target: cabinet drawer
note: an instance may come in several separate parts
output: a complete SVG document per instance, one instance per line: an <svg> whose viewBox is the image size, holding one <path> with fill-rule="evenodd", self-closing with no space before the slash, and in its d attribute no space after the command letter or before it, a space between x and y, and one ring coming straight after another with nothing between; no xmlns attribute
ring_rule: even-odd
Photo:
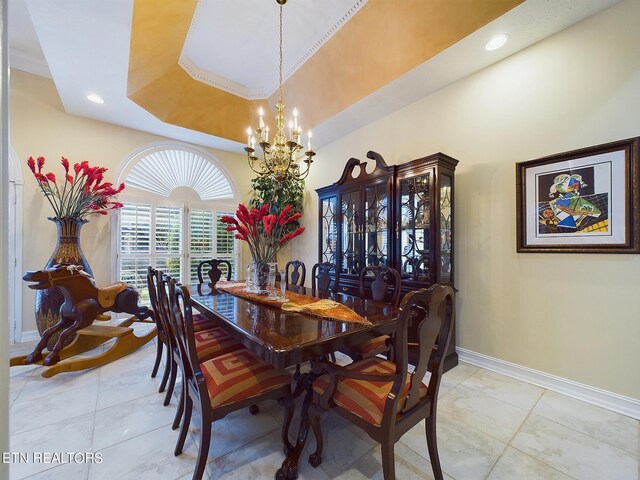
<svg viewBox="0 0 640 480"><path fill-rule="evenodd" d="M346 284L341 284L338 289L338 293L346 294L354 296L359 296L359 288L356 286Z"/></svg>

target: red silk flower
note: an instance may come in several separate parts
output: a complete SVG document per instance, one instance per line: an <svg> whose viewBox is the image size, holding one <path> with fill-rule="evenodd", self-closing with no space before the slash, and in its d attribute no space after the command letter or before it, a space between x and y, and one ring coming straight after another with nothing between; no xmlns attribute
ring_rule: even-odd
<svg viewBox="0 0 640 480"><path fill-rule="evenodd" d="M247 242L253 258L258 261L269 262L274 260L278 251L289 241L303 233L305 229L301 227L290 233L285 233L285 226L301 217L300 212L289 215L293 209L293 205L287 205L278 213L269 213L271 206L265 203L258 208L249 209L240 203L235 213L235 218L229 215L225 215L220 218L221 223L226 224L225 230L231 232L236 231L235 238Z"/></svg>
<svg viewBox="0 0 640 480"><path fill-rule="evenodd" d="M55 174L51 172L43 173L42 170L45 164L45 158L41 156L34 160L33 156L27 159L27 164L37 181L42 191L54 210L55 216L59 218L83 218L87 215L93 213L105 215L111 210L122 208L122 203L112 201L112 197L124 189L124 184L120 184L119 189L114 189L110 182L101 183L108 168L100 167L91 167L87 160L73 164L73 171L70 170L70 161L63 156L60 161L64 169L63 181L58 183Z"/></svg>

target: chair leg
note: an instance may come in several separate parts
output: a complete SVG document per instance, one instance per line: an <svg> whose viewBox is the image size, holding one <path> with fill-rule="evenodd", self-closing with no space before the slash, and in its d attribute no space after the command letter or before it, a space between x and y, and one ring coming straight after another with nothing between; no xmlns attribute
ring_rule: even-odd
<svg viewBox="0 0 640 480"><path fill-rule="evenodd" d="M425 421L425 425L427 445L435 480L442 480L443 476L437 446L435 413L432 413Z"/></svg>
<svg viewBox="0 0 640 480"><path fill-rule="evenodd" d="M165 406L169 405L172 396L176 381L178 367L175 361L172 361L170 378L168 384L167 390L163 404Z"/></svg>
<svg viewBox="0 0 640 480"><path fill-rule="evenodd" d="M381 444L382 453L382 457L383 475L384 480L395 480L395 466L394 447L394 443L390 438L388 441Z"/></svg>
<svg viewBox="0 0 640 480"><path fill-rule="evenodd" d="M183 411L185 407L184 399L186 391L183 384L181 387L178 406L176 412L172 426L173 431L174 430L178 429L180 425L180 421L183 415Z"/></svg>
<svg viewBox="0 0 640 480"><path fill-rule="evenodd" d="M165 389L172 367L174 362L172 358L171 348L167 347L166 351L165 368L164 372L159 389L159 393L162 393Z"/></svg>
<svg viewBox="0 0 640 480"><path fill-rule="evenodd" d="M179 435L174 452L174 455L177 456L181 454L183 450L184 444L186 439L190 424L193 407L193 401L188 394L185 397L185 405L183 419Z"/></svg>
<svg viewBox="0 0 640 480"><path fill-rule="evenodd" d="M155 360L151 375L151 378L155 378L157 374L161 360L164 343L158 338L157 339L157 351Z"/></svg>
<svg viewBox="0 0 640 480"><path fill-rule="evenodd" d="M312 403L309 408L309 420L316 439L316 449L314 453L309 456L309 463L315 468L320 465L322 461L323 443L323 437L320 422L320 416L324 411L318 404Z"/></svg>
<svg viewBox="0 0 640 480"><path fill-rule="evenodd" d="M194 473L193 480L201 480L202 476L203 476L207 460L211 437L211 412L205 407L201 412L201 431L200 442L196 464L196 467Z"/></svg>
<svg viewBox="0 0 640 480"><path fill-rule="evenodd" d="M281 433L281 437L284 447L285 452L284 453L288 456L290 452L294 449L293 445L289 442L289 430L292 419L294 414L295 408L295 403L293 397L289 394L284 397L278 400L279 404L285 408L285 414L282 427Z"/></svg>

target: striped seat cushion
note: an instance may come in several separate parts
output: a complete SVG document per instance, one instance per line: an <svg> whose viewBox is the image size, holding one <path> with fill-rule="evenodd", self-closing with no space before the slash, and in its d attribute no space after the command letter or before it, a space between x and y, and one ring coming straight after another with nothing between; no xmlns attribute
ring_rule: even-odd
<svg viewBox="0 0 640 480"><path fill-rule="evenodd" d="M374 354L382 353L387 350L386 340L390 337L386 335L384 335L372 339L354 346L350 346L349 350L364 357Z"/></svg>
<svg viewBox="0 0 640 480"><path fill-rule="evenodd" d="M338 376L333 398L335 404L356 415L374 425L381 425L385 404L393 383L392 381L377 381L357 380ZM346 370L364 373L393 374L396 370L396 365L390 361L377 357L370 357L355 362L344 367ZM329 375L325 374L313 382L313 391L321 396L329 385ZM404 406L404 399L407 395L410 384L410 374L407 374L405 385L398 403L399 410ZM420 388L420 397L426 396L427 388L423 383Z"/></svg>
<svg viewBox="0 0 640 480"><path fill-rule="evenodd" d="M193 324L194 332L198 332L204 330L216 327L216 323L212 320L208 318L201 314L196 314L192 316L193 320Z"/></svg>
<svg viewBox="0 0 640 480"><path fill-rule="evenodd" d="M195 344L198 358L200 362L203 362L217 356L232 352L243 348L243 346L221 328L216 327L209 329L194 333Z"/></svg>
<svg viewBox="0 0 640 480"><path fill-rule="evenodd" d="M216 357L202 363L200 367L206 382L212 408L221 407L239 401L249 399L269 391L291 384L291 375L283 371L277 370L245 349Z"/></svg>

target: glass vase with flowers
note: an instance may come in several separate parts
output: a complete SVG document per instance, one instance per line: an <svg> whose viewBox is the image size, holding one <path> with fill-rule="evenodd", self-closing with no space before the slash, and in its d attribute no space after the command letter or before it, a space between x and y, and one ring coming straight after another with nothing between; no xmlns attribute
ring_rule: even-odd
<svg viewBox="0 0 640 480"><path fill-rule="evenodd" d="M47 218L57 225L57 242L53 253L44 268L63 263L81 265L86 272L93 276L91 269L82 251L80 244L80 228L88 221L87 217L92 214L107 215L108 211L121 208L122 204L113 200L114 196L124 190L124 183L116 188L110 182L103 182L107 168L90 166L88 161L83 161L72 166L67 158L62 157L61 162L65 174L59 178L52 172L44 172L45 158L40 156L36 159L29 157L27 163L41 191L53 209L54 216ZM36 291L35 306L36 322L39 334L59 321L59 310L64 300L63 295L56 286L49 289ZM59 334L52 337L47 346L49 350L56 344ZM70 336L68 343L72 341Z"/></svg>
<svg viewBox="0 0 640 480"><path fill-rule="evenodd" d="M249 209L240 203L234 217L230 216L221 216L221 222L227 224L226 230L236 232L234 238L247 242L254 263L255 279L254 287L258 294L268 294L269 274L272 267L270 263L275 262L278 251L294 238L304 233L304 227L299 227L291 232L287 233L288 225L300 219L302 215L298 213L291 214L293 206L288 204L278 213L269 213L270 205L266 203L257 208Z"/></svg>

